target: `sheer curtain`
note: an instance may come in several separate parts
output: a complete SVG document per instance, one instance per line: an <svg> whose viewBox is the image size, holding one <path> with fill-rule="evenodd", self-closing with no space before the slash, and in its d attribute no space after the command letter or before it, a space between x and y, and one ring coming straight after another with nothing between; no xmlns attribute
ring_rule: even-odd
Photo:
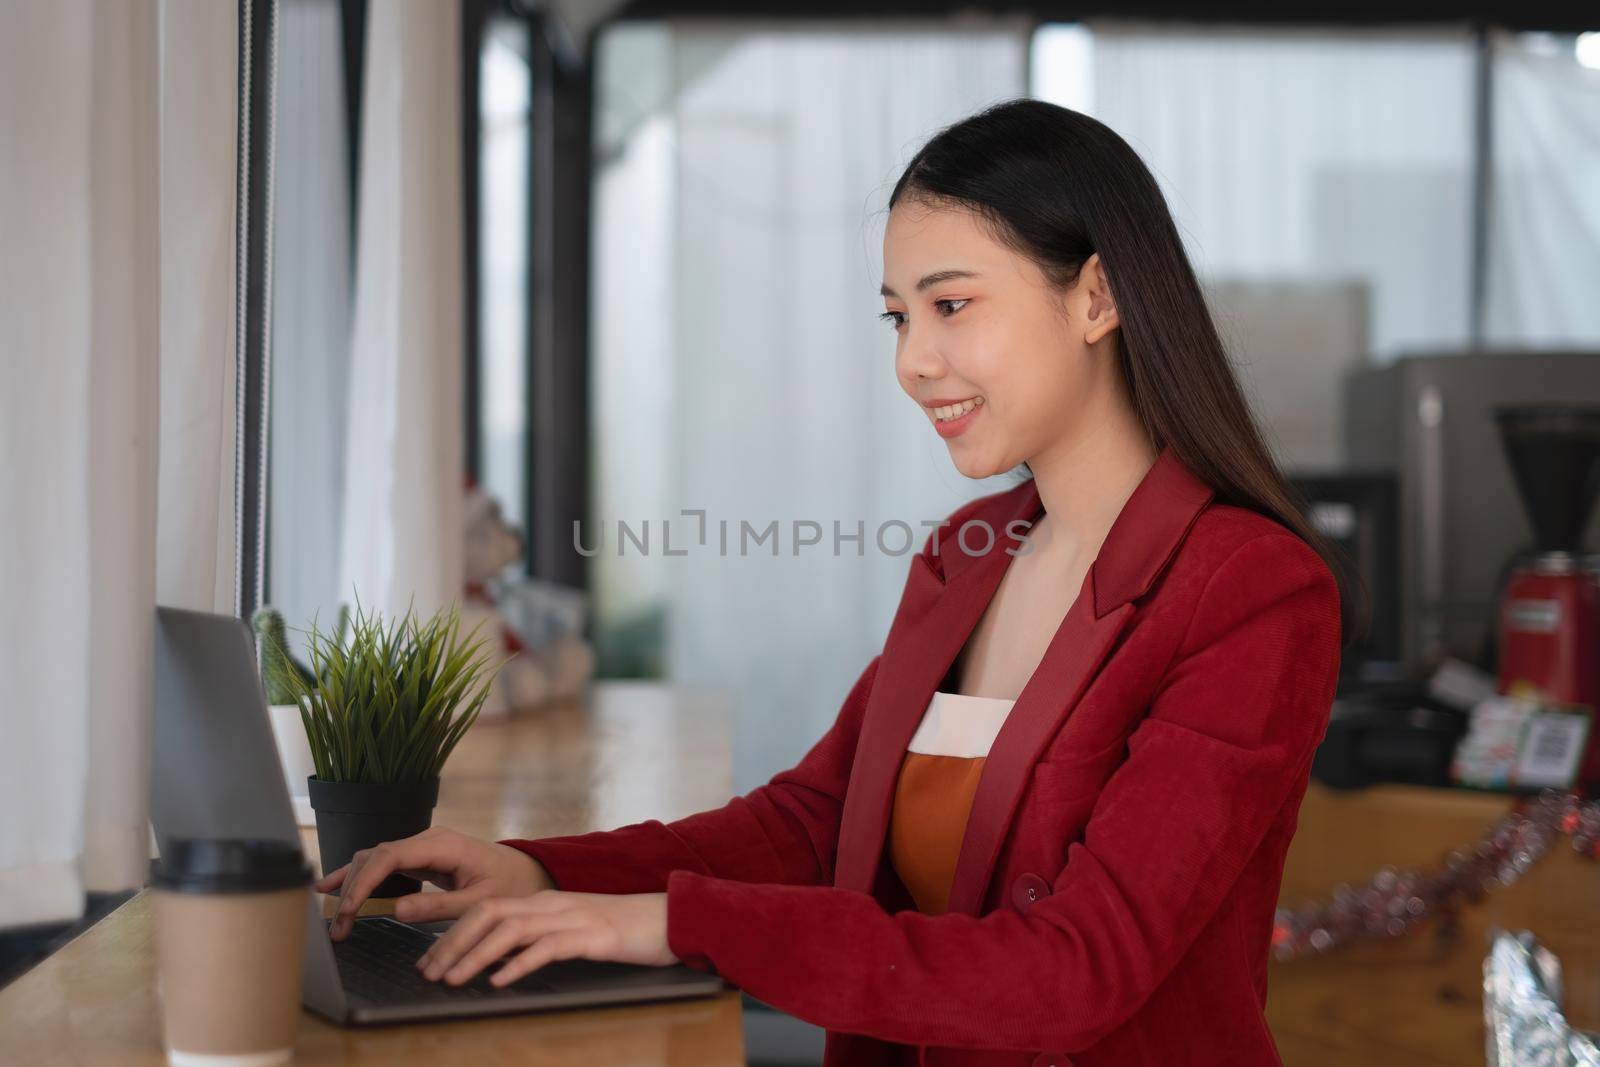
<svg viewBox="0 0 1600 1067"><path fill-rule="evenodd" d="M1163 25L1090 20L1092 98L1081 107L1116 130L1139 152L1160 182L1198 273L1205 277L1362 283L1370 292L1366 352L1383 361L1408 348L1463 345L1469 337L1473 44L1466 29L1355 31L1323 27L1300 30Z"/></svg>
<svg viewBox="0 0 1600 1067"><path fill-rule="evenodd" d="M235 544L236 322L237 18L206 0L163 0L161 95L161 318L160 479L157 600L163 604L232 615L237 609Z"/></svg>
<svg viewBox="0 0 1600 1067"><path fill-rule="evenodd" d="M409 604L425 614L458 599L462 589L463 401L463 323L459 3L375 0L368 12L355 285L345 445L339 598L358 592L364 607L403 613Z"/></svg>
<svg viewBox="0 0 1600 1067"><path fill-rule="evenodd" d="M1343 382L1352 369L1415 349L1460 349L1470 340L1475 44L1465 28L1270 28L1092 20L1041 28L1035 42L1032 79L1035 95L1093 115L1127 140L1150 168L1164 193L1230 356L1280 461L1294 471L1338 467L1344 457Z"/></svg>
<svg viewBox="0 0 1600 1067"><path fill-rule="evenodd" d="M1496 32L1493 36L1493 165L1485 331L1492 343L1600 349L1600 300L1595 299L1596 279L1600 277L1600 70L1579 64L1570 39Z"/></svg>
<svg viewBox="0 0 1600 1067"><path fill-rule="evenodd" d="M0 926L79 916L86 890L117 890L143 884L148 853L147 796L153 686L153 607L157 602L215 610L232 609L232 280L236 99L236 11L201 0L66 0L0 7L0 291L0 496L9 508L0 533L0 671L11 688L0 721Z"/></svg>
<svg viewBox="0 0 1600 1067"><path fill-rule="evenodd" d="M288 619L292 644L314 616L330 626L351 592L340 588L340 557L350 356L351 239L345 99L340 6L331 0L279 0L277 111L275 122L273 280L268 598Z"/></svg>
<svg viewBox="0 0 1600 1067"><path fill-rule="evenodd" d="M588 531L607 539L594 567L601 625L659 605L665 610L667 672L673 679L727 684L736 697L735 782L744 791L795 761L829 726L850 683L881 646L910 561L928 529L962 500L1014 483L1008 476L970 483L952 467L944 446L894 379L894 332L880 320L881 241L888 194L906 161L939 127L1025 90L1028 32L1024 22L808 25L793 29L689 20L613 28L601 48L594 285L595 511ZM618 554L617 521L638 532L650 520L650 552ZM778 555L770 540L740 555L740 522L762 531L778 522ZM822 543L796 549L793 523L816 522ZM911 525L913 544L891 526L880 551L875 534L892 519ZM699 542L697 522L679 509L705 509L708 536ZM834 523L847 538L864 529L864 543L834 542ZM729 527L729 551L720 553L719 522ZM665 555L663 519L671 519L671 551Z"/></svg>

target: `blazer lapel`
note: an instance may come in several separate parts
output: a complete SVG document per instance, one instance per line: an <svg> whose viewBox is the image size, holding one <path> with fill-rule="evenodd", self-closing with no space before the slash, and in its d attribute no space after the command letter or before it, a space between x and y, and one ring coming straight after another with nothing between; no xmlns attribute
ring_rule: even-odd
<svg viewBox="0 0 1600 1067"><path fill-rule="evenodd" d="M1035 761L1072 709L1129 622L1133 600L1148 590L1214 493L1181 463L1169 447L1163 449L1114 522L1071 607L996 738L980 778L956 870L948 911L977 914L1005 833ZM865 715L842 816L834 885L871 893L879 870L898 770L931 696L962 650L999 585L1016 543L1006 532L1012 520L1036 521L1041 513L1037 486L1031 479L999 497L989 513L973 516L987 520L997 536L987 552L968 556L953 540L938 574L914 557L907 591L889 633Z"/></svg>
<svg viewBox="0 0 1600 1067"><path fill-rule="evenodd" d="M1094 570L1091 566L1079 595L1053 637L1040 664L1022 690L994 740L980 776L967 823L946 910L978 915L998 852L1020 796L1040 753L1071 710L1126 626L1135 607L1126 602L1099 618L1094 615Z"/></svg>
<svg viewBox="0 0 1600 1067"><path fill-rule="evenodd" d="M914 556L905 596L890 629L868 703L847 790L841 825L834 884L871 894L879 866L899 767L932 694L949 670L991 600L1011 557L1004 549L1019 543L1005 533L1012 519L1035 520L1042 514L1036 484L1030 479L1001 495L999 515L981 515L996 535L988 552L969 555L961 549L954 534L936 572ZM976 530L968 540L976 546L982 539Z"/></svg>

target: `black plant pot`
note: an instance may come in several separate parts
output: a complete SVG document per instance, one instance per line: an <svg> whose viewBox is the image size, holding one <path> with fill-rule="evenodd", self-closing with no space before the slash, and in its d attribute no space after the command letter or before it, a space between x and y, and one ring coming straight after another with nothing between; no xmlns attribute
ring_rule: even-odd
<svg viewBox="0 0 1600 1067"><path fill-rule="evenodd" d="M308 779L310 804L315 813L322 870L326 874L348 863L356 851L420 833L430 827L439 787L439 778L413 783L329 782L313 776ZM371 893L371 897L392 898L420 891L422 883L410 876L391 874Z"/></svg>

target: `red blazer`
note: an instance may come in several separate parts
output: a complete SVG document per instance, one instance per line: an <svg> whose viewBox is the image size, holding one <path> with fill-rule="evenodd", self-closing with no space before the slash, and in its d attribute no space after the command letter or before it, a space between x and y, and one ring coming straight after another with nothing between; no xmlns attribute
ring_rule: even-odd
<svg viewBox="0 0 1600 1067"><path fill-rule="evenodd" d="M883 848L897 770L925 708L993 596L1015 546L1006 523L1042 514L1034 481L962 505L914 558L886 643L848 692L836 722L795 767L723 807L666 824L652 820L610 831L511 843L539 859L561 889L616 893L667 892L669 947L685 964L716 972L760 1001L827 1029L826 1067L914 1064L943 1067L1281 1065L1264 1017L1270 937L1285 858L1317 745L1325 734L1340 660L1339 594L1331 572L1305 541L1259 513L1223 503L1166 449L1118 515L1071 608L994 741L974 799L946 915L917 913ZM967 519L983 519L998 535L987 553L981 527L955 539Z"/></svg>

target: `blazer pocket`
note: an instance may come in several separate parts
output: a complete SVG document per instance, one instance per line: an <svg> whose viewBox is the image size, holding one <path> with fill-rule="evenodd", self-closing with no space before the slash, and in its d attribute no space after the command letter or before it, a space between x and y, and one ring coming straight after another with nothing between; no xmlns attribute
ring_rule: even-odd
<svg viewBox="0 0 1600 1067"><path fill-rule="evenodd" d="M1082 840L1084 830L1106 781L1124 760L1126 745L1121 740L1101 751L1042 760L1034 765L1028 789L1012 829L1015 840L1015 859L1025 869L1051 876L1065 864L1068 848L1073 842Z"/></svg>
<svg viewBox="0 0 1600 1067"><path fill-rule="evenodd" d="M1096 752L1069 755L1044 759L1035 764L1033 778L1035 785L1050 798L1058 801L1077 798L1084 795L1097 795L1116 768L1125 760L1127 753L1126 739L1120 739Z"/></svg>
<svg viewBox="0 0 1600 1067"><path fill-rule="evenodd" d="M1117 750L1109 750L1080 757L1037 761L1010 831L1011 850L1005 862L1010 869L1029 870L1048 880L1067 862L1067 848L1082 837L1109 771L1106 765L1114 765ZM1019 904L1013 893L1010 904Z"/></svg>

